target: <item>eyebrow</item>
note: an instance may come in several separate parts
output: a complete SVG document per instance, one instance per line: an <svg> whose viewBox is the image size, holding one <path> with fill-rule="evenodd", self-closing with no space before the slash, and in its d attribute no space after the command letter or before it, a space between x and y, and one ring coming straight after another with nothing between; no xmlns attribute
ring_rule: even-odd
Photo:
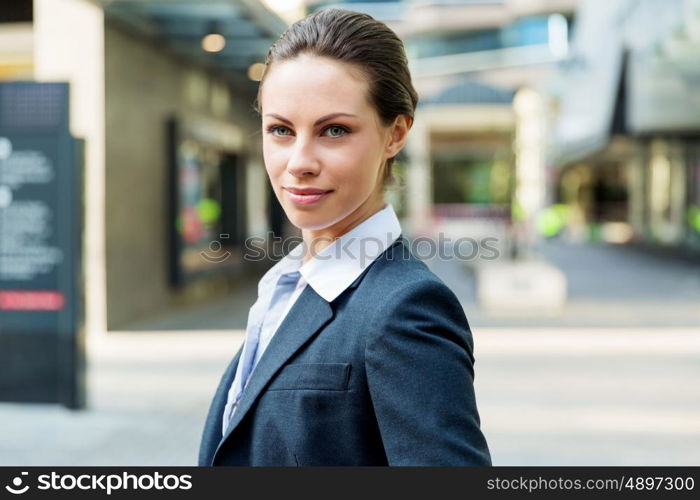
<svg viewBox="0 0 700 500"><path fill-rule="evenodd" d="M337 117L342 116L352 117L356 117L356 115L342 112L338 112L336 113L332 113L324 116L320 118L314 122L314 127L322 123ZM279 115L273 113L269 113L264 116L270 116L275 118L290 125L293 125L291 121Z"/></svg>

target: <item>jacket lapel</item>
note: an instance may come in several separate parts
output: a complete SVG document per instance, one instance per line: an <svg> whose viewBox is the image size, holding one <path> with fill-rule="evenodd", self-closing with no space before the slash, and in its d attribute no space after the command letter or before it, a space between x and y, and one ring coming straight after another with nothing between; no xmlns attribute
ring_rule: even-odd
<svg viewBox="0 0 700 500"><path fill-rule="evenodd" d="M217 452L249 411L264 388L276 373L298 349L323 327L333 316L333 310L330 304L315 292L311 286L307 285L280 325L252 373L227 430L226 434L217 447ZM217 455L215 451L212 460Z"/></svg>

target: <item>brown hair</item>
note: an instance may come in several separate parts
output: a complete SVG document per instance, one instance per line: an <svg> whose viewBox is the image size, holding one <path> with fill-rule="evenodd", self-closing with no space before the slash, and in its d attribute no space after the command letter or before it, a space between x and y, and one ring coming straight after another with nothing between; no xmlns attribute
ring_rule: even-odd
<svg viewBox="0 0 700 500"><path fill-rule="evenodd" d="M369 83L369 99L384 126L391 125L398 115L405 114L413 119L418 100L418 95L412 84L403 42L388 26L367 14L338 8L329 8L320 10L292 24L269 49L265 62L265 71L261 80L255 102L256 112L261 113L260 100L263 83L272 63L292 59L304 53L330 58L358 66ZM383 182L384 186L394 181L391 169L395 156L385 161Z"/></svg>

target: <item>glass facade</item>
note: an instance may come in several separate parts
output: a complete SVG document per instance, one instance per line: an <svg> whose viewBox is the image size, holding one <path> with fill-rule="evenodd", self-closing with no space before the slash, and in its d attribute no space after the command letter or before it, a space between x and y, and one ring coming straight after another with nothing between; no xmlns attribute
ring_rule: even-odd
<svg viewBox="0 0 700 500"><path fill-rule="evenodd" d="M454 33L434 33L417 36L407 41L407 45L415 56L420 58L501 49L524 46L545 44L549 43L549 35L550 29L549 16L522 17L509 24L502 27L472 31L462 31Z"/></svg>

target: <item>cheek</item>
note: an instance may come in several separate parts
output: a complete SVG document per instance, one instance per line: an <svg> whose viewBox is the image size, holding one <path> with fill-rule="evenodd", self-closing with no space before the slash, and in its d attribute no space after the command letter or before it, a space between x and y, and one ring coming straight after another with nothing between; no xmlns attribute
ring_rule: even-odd
<svg viewBox="0 0 700 500"><path fill-rule="evenodd" d="M342 144L342 147L334 148L327 151L325 158L325 163L329 165L342 166L342 170L349 175L353 175L356 179L370 177L374 175L379 167L381 156L380 145L377 138L363 134L359 134ZM357 175L359 171L363 171L361 175Z"/></svg>
<svg viewBox="0 0 700 500"><path fill-rule="evenodd" d="M357 171L362 173L358 177L362 182L366 183L368 182L373 183L378 173L381 163L381 158L376 147L368 147L361 150L363 155L357 158L357 166L356 164Z"/></svg>
<svg viewBox="0 0 700 500"><path fill-rule="evenodd" d="M328 176L334 178L336 184L343 186L345 193L353 193L356 195L364 195L371 191L375 186L378 169L374 164L374 158L366 155L358 157L356 153L351 153L353 160L349 163L347 155L342 163L338 162L333 169L328 169Z"/></svg>
<svg viewBox="0 0 700 500"><path fill-rule="evenodd" d="M363 166L363 179L368 177L374 179L380 167L382 159L382 150L379 138L373 136L366 141L363 145L363 147L357 149L355 155L359 151L362 156L358 158L358 162L361 162Z"/></svg>
<svg viewBox="0 0 700 500"><path fill-rule="evenodd" d="M271 178L278 177L285 167L285 161L279 151L274 148L263 146L263 162L268 174Z"/></svg>

